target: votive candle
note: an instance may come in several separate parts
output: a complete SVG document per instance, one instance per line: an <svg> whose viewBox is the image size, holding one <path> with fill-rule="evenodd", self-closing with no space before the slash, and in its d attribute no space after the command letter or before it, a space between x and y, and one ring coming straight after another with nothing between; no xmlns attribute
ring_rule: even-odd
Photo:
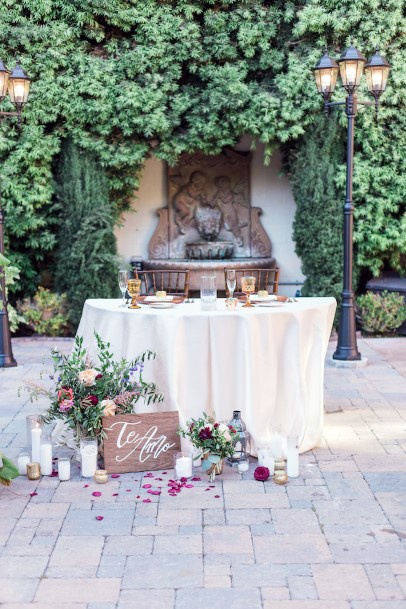
<svg viewBox="0 0 406 609"><path fill-rule="evenodd" d="M175 474L177 478L188 478L192 477L193 473L193 462L192 455L187 453L178 453L175 458Z"/></svg>
<svg viewBox="0 0 406 609"><path fill-rule="evenodd" d="M30 457L28 453L21 453L18 457L17 464L18 470L20 475L27 475L27 464L30 463Z"/></svg>
<svg viewBox="0 0 406 609"><path fill-rule="evenodd" d="M70 478L70 459L66 458L59 458L58 461L58 476L60 481L68 481Z"/></svg>
<svg viewBox="0 0 406 609"><path fill-rule="evenodd" d="M46 435L42 440L40 448L40 461L41 471L42 475L47 475L47 476L51 475L52 471L52 445L50 437Z"/></svg>

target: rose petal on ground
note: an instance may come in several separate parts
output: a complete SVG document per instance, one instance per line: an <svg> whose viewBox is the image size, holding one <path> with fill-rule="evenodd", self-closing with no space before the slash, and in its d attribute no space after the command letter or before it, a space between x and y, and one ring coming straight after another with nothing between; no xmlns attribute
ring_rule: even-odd
<svg viewBox="0 0 406 609"><path fill-rule="evenodd" d="M156 477L155 480L160 481L162 481L162 478Z"/></svg>
<svg viewBox="0 0 406 609"><path fill-rule="evenodd" d="M126 489L127 492L131 492L131 489Z"/></svg>
<svg viewBox="0 0 406 609"><path fill-rule="evenodd" d="M150 503L151 501L148 497L147 499L143 499L143 502L146 503Z"/></svg>
<svg viewBox="0 0 406 609"><path fill-rule="evenodd" d="M210 491L211 489L210 488L206 488L205 491Z"/></svg>
<svg viewBox="0 0 406 609"><path fill-rule="evenodd" d="M83 488L88 488L89 486L89 484L85 484Z"/></svg>
<svg viewBox="0 0 406 609"><path fill-rule="evenodd" d="M118 474L111 474L111 478L116 479L114 478L118 478L121 476Z"/></svg>
<svg viewBox="0 0 406 609"><path fill-rule="evenodd" d="M152 487L152 485L150 484L145 484L141 487L147 489Z"/></svg>
<svg viewBox="0 0 406 609"><path fill-rule="evenodd" d="M215 485L210 485L210 488L215 488Z"/></svg>
<svg viewBox="0 0 406 609"><path fill-rule="evenodd" d="M111 495L113 496L118 496L118 493L114 493L114 494Z"/></svg>
<svg viewBox="0 0 406 609"><path fill-rule="evenodd" d="M102 516L96 516L96 518L95 516L96 520L100 521L104 519L104 517Z"/></svg>
<svg viewBox="0 0 406 609"><path fill-rule="evenodd" d="M95 497L99 497L103 494L99 491L95 491L91 494Z"/></svg>
<svg viewBox="0 0 406 609"><path fill-rule="evenodd" d="M193 477L192 476L191 481L201 481L201 478L199 477Z"/></svg>
<svg viewBox="0 0 406 609"><path fill-rule="evenodd" d="M35 492L31 492L33 493L30 493L31 498L32 497L37 496L37 493Z"/></svg>
<svg viewBox="0 0 406 609"><path fill-rule="evenodd" d="M139 496L135 497L138 499L141 497Z"/></svg>
<svg viewBox="0 0 406 609"><path fill-rule="evenodd" d="M192 488L195 486L192 484L188 484L187 483L186 488Z"/></svg>
<svg viewBox="0 0 406 609"><path fill-rule="evenodd" d="M187 478L185 477L181 477L180 481L182 482L180 483L184 483L187 482Z"/></svg>
<svg viewBox="0 0 406 609"><path fill-rule="evenodd" d="M159 490L149 490L146 492L152 495L160 495L161 493L161 491Z"/></svg>
<svg viewBox="0 0 406 609"><path fill-rule="evenodd" d="M215 495L214 498L220 498L220 495Z"/></svg>
<svg viewBox="0 0 406 609"><path fill-rule="evenodd" d="M165 472L162 472L162 475L167 475L167 474L166 470Z"/></svg>

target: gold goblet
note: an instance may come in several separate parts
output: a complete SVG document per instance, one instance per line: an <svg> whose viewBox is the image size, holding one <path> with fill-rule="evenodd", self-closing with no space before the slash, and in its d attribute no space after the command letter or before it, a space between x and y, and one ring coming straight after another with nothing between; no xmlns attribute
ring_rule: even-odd
<svg viewBox="0 0 406 609"><path fill-rule="evenodd" d="M140 292L141 288L141 280L139 279L129 279L127 283L127 289L132 299L131 303L128 308L133 309L137 309L141 308L138 304L136 299Z"/></svg>
<svg viewBox="0 0 406 609"><path fill-rule="evenodd" d="M252 307L255 306L251 304L250 299L250 294L254 292L255 290L255 277L251 276L245 276L241 278L241 285L242 291L246 294L247 298L247 300L243 307Z"/></svg>

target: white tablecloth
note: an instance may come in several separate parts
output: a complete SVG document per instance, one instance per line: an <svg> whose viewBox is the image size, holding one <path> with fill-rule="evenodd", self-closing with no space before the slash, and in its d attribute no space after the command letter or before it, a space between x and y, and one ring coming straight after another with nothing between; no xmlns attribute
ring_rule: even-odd
<svg viewBox="0 0 406 609"><path fill-rule="evenodd" d="M179 410L181 423L192 417L197 418L204 412L215 415L220 420L231 420L233 410L239 410L257 447L271 444L275 433L299 436L300 453L319 445L321 438L323 419L323 387L324 361L336 307L335 298L301 298L295 303L276 303L271 307L240 308L232 312L227 311L223 300L218 301L216 311L202 311L198 299L192 304L184 303L168 309L156 310L145 305L139 310L121 309L119 300L91 299L86 301L78 330L91 356L96 356L94 331L109 342L115 357L131 359L147 348L157 352L157 359L146 364L145 379L155 381L165 396L165 402L148 409Z"/></svg>

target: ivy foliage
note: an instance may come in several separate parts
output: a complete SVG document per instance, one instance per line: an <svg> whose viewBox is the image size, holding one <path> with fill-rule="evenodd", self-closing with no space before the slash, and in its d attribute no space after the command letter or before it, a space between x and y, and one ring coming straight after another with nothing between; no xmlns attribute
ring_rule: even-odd
<svg viewBox="0 0 406 609"><path fill-rule="evenodd" d="M95 155L106 176L112 223L116 220L136 188L144 162L152 153L173 164L182 152L218 153L224 146L233 146L242 134L249 134L266 144L268 157L275 145L302 146L314 135L310 127L322 110L311 72L326 43L334 56L354 36L357 47L369 56L379 44L393 67L378 126L374 125L370 109L362 110L357 121L357 146L355 176L356 232L358 262L376 274L385 261L398 268L405 253L404 207L405 119L399 109L405 105L405 58L403 0L308 0L303 3L263 0L69 0L4 0L0 5L0 57L11 67L16 56L32 78L31 96L24 112L24 123L21 133L11 121L0 124L0 182L7 219L8 249L14 263L21 267L26 290L33 291L40 270L55 247L59 221L52 208L55 191L53 176L63 140L70 138L78 147ZM337 188L344 183L344 163L337 166ZM337 98L343 93L338 87Z"/></svg>

